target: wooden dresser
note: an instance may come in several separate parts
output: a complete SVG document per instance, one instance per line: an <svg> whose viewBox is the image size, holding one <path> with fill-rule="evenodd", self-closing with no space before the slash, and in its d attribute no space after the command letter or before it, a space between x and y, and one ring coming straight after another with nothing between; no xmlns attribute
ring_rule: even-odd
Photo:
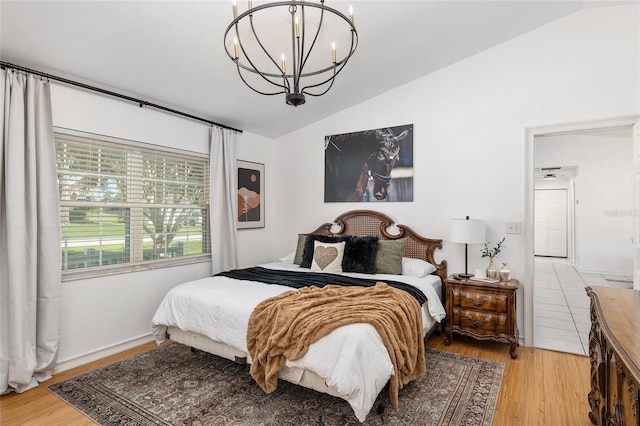
<svg viewBox="0 0 640 426"><path fill-rule="evenodd" d="M640 426L640 291L593 286L585 288L591 299L591 326L589 342L589 352L591 368L591 387L588 397L591 411L588 416L594 425Z"/></svg>
<svg viewBox="0 0 640 426"><path fill-rule="evenodd" d="M445 345L451 344L452 332L482 340L492 340L510 344L510 354L513 359L517 358L516 348L519 344L518 328L516 322L516 291L519 285L517 280L513 279L507 282L487 283L464 279L457 279L450 277L445 280L445 302L447 315L445 329Z"/></svg>

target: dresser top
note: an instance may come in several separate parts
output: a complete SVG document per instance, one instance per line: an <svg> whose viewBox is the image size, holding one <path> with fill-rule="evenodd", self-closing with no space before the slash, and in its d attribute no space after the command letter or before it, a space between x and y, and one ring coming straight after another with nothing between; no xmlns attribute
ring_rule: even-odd
<svg viewBox="0 0 640 426"><path fill-rule="evenodd" d="M447 282L452 283L461 284L467 286L474 286L483 288L500 289L516 289L519 287L519 283L517 279L512 279L509 281L502 281L494 283L488 283L479 281L475 281L471 279L457 279L452 276L447 277Z"/></svg>
<svg viewBox="0 0 640 426"><path fill-rule="evenodd" d="M636 381L640 381L640 291L596 286L586 287L587 294L592 298L592 322L594 310L599 320L600 328L629 369Z"/></svg>

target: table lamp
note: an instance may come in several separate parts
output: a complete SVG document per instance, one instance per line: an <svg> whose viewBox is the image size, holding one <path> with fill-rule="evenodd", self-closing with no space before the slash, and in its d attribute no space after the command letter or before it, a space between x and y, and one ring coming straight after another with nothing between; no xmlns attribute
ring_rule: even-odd
<svg viewBox="0 0 640 426"><path fill-rule="evenodd" d="M485 237L485 222L482 220L477 220L469 219L469 216L463 219L455 218L451 220L450 237L449 241L456 243L465 243L465 274L456 274L462 278L468 278L474 275L468 273L467 264L467 252L468 244L482 244L486 242Z"/></svg>

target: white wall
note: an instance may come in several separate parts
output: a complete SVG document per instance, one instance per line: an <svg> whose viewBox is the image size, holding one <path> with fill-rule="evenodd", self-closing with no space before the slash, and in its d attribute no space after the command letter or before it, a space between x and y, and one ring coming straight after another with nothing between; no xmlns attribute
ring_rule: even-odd
<svg viewBox="0 0 640 426"><path fill-rule="evenodd" d="M207 262L183 266L63 282L61 338L59 362L72 364L76 359L84 357L90 358L93 354L150 335L150 320L164 295L169 289L182 282L211 275L211 263ZM209 125L202 123L93 93L52 83L52 105L54 126L67 128L204 153L209 153ZM275 225L267 220L266 228L258 230L244 230L239 233L238 243L240 262L246 264L274 257L269 235L274 233ZM247 133L237 135L237 150L239 158L268 164L274 161L274 140ZM266 190L275 187L269 166L265 166ZM275 216L275 202L266 205L266 218ZM256 237L267 244L255 244Z"/></svg>
<svg viewBox="0 0 640 426"><path fill-rule="evenodd" d="M276 243L278 252L293 251L296 232L307 231L347 210L359 208L372 208L382 211L426 236L447 239L450 218L467 215L488 221L488 239L494 242L505 235L507 221L524 221L525 131L528 127L634 114L640 113L639 20L638 5L588 9L569 16L429 75L283 137L278 140L280 174L278 181L283 190L278 192L278 226L281 236ZM327 135L408 123L414 123L414 199L413 203L364 204L323 202L323 137ZM509 263L514 279L524 277L524 245L521 235L507 235L505 250L498 260ZM464 269L463 246L444 242L444 249L436 255L449 261L449 273ZM479 247L469 246L469 270L487 265L486 259L480 259ZM521 288L518 303L519 328L523 330L523 292ZM532 284L521 280L522 287Z"/></svg>
<svg viewBox="0 0 640 426"><path fill-rule="evenodd" d="M604 134L573 134L542 137L535 140L535 168L568 165L577 166L577 173L575 179L575 214L576 268L581 272L632 275L633 267L633 246L631 238L634 231L633 198L633 162L632 133L629 127L627 137L615 137Z"/></svg>

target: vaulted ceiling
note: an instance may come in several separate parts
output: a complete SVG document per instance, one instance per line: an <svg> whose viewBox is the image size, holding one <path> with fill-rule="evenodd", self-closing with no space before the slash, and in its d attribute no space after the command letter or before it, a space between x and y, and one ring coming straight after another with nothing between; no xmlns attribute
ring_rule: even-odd
<svg viewBox="0 0 640 426"><path fill-rule="evenodd" d="M232 17L231 1L4 1L0 2L0 60L97 86L197 115L256 134L276 138L503 42L596 3L577 1L342 1L327 0L325 4L346 13L350 4L354 5L359 41L357 51L326 96L307 99L307 103L296 108L285 104L284 95L260 96L241 83L233 64L226 55L222 36Z"/></svg>

